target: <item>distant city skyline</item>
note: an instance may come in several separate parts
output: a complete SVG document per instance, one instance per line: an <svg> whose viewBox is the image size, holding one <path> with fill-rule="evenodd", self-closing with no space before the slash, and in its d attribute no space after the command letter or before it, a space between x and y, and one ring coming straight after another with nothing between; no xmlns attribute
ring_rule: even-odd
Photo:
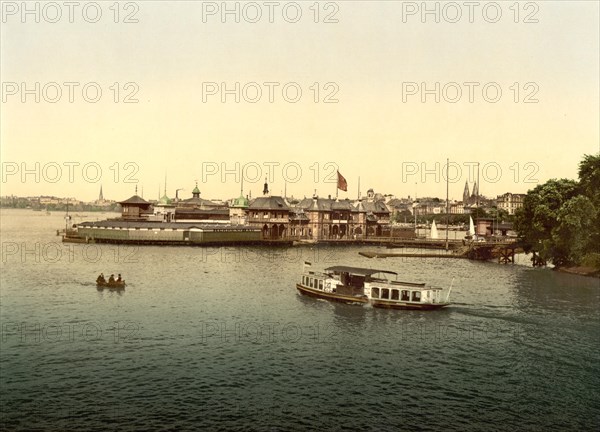
<svg viewBox="0 0 600 432"><path fill-rule="evenodd" d="M62 174L58 182L45 181L43 177L53 180L57 177L56 163L40 164L39 169L35 169L35 164L25 165L25 182L20 181L23 171L19 165L15 174L6 175L7 181L2 186L2 196L12 195L21 196L39 196L44 195L62 197L82 196L84 201L92 201L98 199L102 187L105 199L118 201L127 198L135 193L150 200L160 198L165 192L165 180L150 187L140 181L136 183L94 183L84 180L77 184L68 182L70 165L62 166ZM368 189L373 189L376 193L389 194L399 197L428 196L446 198L445 165L439 164L439 169L435 169L435 164L425 165L410 163L403 172L407 182L399 182L395 190L377 189L363 179L353 179L344 173L348 183L348 192L338 191L338 199L357 199L359 191L359 180L361 196L365 196ZM541 178L539 165L531 162L521 164L516 162L505 169L495 162L480 164L479 181L479 193L490 198L509 192L514 193L525 193L529 190L553 177ZM207 198L229 199L239 196L242 185L244 195L261 196L265 178L256 181L256 174L249 179L244 177L244 183L234 181L236 174L225 165L227 169L206 175L207 181L203 183L194 179L186 182L167 179L166 195L173 199L178 189L180 198L188 196L197 183L202 195ZM284 174L272 162L268 162L262 173L269 173L269 168L274 182L269 182L270 194L299 197L311 196L315 193L322 197L335 196L337 183L332 181L331 173L336 174L330 167L326 173L315 163L307 170L311 177L318 175L323 179L321 183L303 182L310 187L301 190L300 183L285 182ZM471 191L477 180L477 168L475 162L467 162L458 171L456 162L451 162L454 166L450 166L449 199L458 201L462 200L465 181ZM132 175L127 181L134 181L137 175L132 168L119 174L121 177ZM496 179L502 176L512 176L512 182L486 182L486 179ZM111 181L118 174L115 168L109 170ZM577 178L577 163L574 169L573 179ZM236 178L241 181L241 168ZM481 174L485 165L487 174ZM250 163L251 168L260 164ZM222 175L228 181L222 182ZM520 178L520 182L514 182L516 178ZM424 177L427 183L420 182ZM74 166L72 175L76 176ZM175 178L182 178L181 173ZM498 166L503 173L499 174ZM28 185L29 181L36 186ZM37 174L39 182L35 182ZM290 179L295 178L287 174Z"/></svg>
<svg viewBox="0 0 600 432"><path fill-rule="evenodd" d="M148 195L142 186L133 184L131 193L126 196L121 196L117 198L106 195L104 186L100 185L96 196L91 198L84 198L74 195L65 195L46 193L16 194L7 193L3 190L0 197L8 197L12 196L24 198L44 197L52 197L68 199L76 199L83 202L93 202L101 200L117 202L128 198L136 194L149 201L155 200L159 200L165 193L164 185L154 191L149 191L155 193ZM432 194L416 195L413 193L399 194L392 191L386 191L378 190L369 187L361 188L360 198L366 198L368 190L373 189L374 193L397 198L438 198L445 200L445 190L443 196L440 194ZM335 198L335 192L319 193L318 189L314 190L310 193L296 194L284 189L280 192L274 189L270 183L269 195L284 196L291 198L296 198L311 197L316 193L318 197L325 198L330 197ZM241 194L239 188L238 191L226 196L218 196L205 193L201 190L201 195L207 199L216 199L225 201L236 198ZM342 200L346 199L355 200L359 197L358 192L354 195L349 191L346 193L338 190L338 199ZM192 195L193 186L188 188L176 188L179 192L179 199L184 199ZM253 187L249 190L244 190L244 196L249 196L255 198L263 195L263 191ZM526 193L526 191L522 192L511 190L496 194L489 194L479 193L480 196L493 199L505 193ZM453 195L452 190L449 195L449 201L463 201L464 196L464 185L463 183L462 193ZM171 194L167 188L166 193L168 197L172 199L176 197L175 188ZM474 193L473 188L475 184L473 181L468 184L470 195ZM342 192L345 196L339 196ZM259 192L254 193L254 189Z"/></svg>

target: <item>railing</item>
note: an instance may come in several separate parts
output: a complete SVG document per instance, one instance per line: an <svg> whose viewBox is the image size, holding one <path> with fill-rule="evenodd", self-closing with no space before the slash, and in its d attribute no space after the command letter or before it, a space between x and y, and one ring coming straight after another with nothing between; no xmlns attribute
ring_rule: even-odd
<svg viewBox="0 0 600 432"><path fill-rule="evenodd" d="M252 223L278 223L276 224L285 223L289 223L289 218L269 218L253 217L249 217L247 220Z"/></svg>

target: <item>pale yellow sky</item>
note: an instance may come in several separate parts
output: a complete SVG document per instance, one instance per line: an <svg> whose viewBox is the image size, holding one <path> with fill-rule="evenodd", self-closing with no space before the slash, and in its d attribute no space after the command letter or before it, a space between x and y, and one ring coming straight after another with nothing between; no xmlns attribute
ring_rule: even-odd
<svg viewBox="0 0 600 432"><path fill-rule="evenodd" d="M428 9L440 12L422 15L422 2L362 1L310 2L278 2L269 21L269 2L227 2L227 8L240 13L222 16L222 2L122 2L116 17L113 2L83 2L71 12L63 3L30 2L24 15L21 2L2 2L0 55L2 90L0 137L3 169L0 194L75 196L83 200L95 199L102 184L106 198L122 200L134 193L136 179L146 198L155 198L167 172L169 194L189 195L197 178L204 198L228 198L239 194L239 173L246 172L244 190L257 197L271 165L273 193L282 193L286 177L288 195L335 194L335 183L329 182L336 165L348 181L349 193L340 192L340 197L356 197L359 175L363 194L369 188L399 196L445 196L445 181L435 173L449 159L462 169L451 171L450 196L459 199L473 163L480 162L481 193L492 197L507 191L522 192L552 177L575 177L582 154L599 152L599 7L596 1L506 2L479 2L471 16L464 2L427 2ZM222 84L234 93L223 95ZM292 104L298 88L303 94ZM128 95L138 102L123 103ZM97 88L103 93L94 104ZM335 103L323 103L328 95ZM502 95L493 103L498 88ZM253 24L258 10L262 17Z"/></svg>

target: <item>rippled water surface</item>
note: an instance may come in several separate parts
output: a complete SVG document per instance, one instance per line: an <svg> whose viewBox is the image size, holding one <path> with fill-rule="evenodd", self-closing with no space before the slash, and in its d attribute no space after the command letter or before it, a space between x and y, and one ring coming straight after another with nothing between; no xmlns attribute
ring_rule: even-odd
<svg viewBox="0 0 600 432"><path fill-rule="evenodd" d="M247 430L267 431L290 430L527 430L596 430L600 424L599 311L599 280L526 267L527 262L506 266L462 260L402 259L368 260L357 253L377 248L235 248L129 247L106 245L62 245L54 234L65 225L61 215L21 210L2 210L1 328L0 428L7 430ZM304 261L312 261L315 269L338 264L398 270L403 279L447 286L454 277L453 306L441 311L391 311L336 304L300 296L295 289ZM124 292L97 291L94 281L99 272L122 273L129 284ZM112 216L93 214L91 220Z"/></svg>

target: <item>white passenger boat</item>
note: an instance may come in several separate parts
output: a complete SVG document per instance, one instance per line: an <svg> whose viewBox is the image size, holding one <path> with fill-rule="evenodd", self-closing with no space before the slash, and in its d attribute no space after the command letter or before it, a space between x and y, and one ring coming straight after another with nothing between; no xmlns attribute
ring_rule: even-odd
<svg viewBox="0 0 600 432"><path fill-rule="evenodd" d="M354 304L370 304L375 307L401 309L439 309L449 305L449 298L452 287L446 289L430 286L423 283L402 282L397 280L397 273L392 271L342 266L334 266L326 269L322 272L308 271L303 272L301 283L295 285L301 294L333 301ZM395 280L388 279L387 275L396 276Z"/></svg>

